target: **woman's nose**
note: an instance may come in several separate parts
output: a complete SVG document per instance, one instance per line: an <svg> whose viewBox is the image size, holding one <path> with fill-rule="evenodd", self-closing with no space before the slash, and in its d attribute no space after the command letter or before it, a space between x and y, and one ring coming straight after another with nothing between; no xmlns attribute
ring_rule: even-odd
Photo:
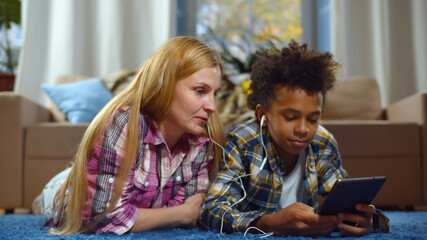
<svg viewBox="0 0 427 240"><path fill-rule="evenodd" d="M204 108L206 111L212 113L216 111L215 99L213 95L212 97L209 97L205 103Z"/></svg>

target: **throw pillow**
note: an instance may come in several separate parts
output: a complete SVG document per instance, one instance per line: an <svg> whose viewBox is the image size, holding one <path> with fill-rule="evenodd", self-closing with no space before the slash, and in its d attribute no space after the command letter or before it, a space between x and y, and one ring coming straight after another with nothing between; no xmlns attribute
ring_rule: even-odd
<svg viewBox="0 0 427 240"><path fill-rule="evenodd" d="M70 83L55 85L42 84L43 89L58 107L66 116L69 121L74 124L79 123L90 123L97 114L113 97L112 93L105 87L100 78L91 78L91 79Z"/></svg>
<svg viewBox="0 0 427 240"><path fill-rule="evenodd" d="M381 105L381 100L379 87L375 78L369 77L351 77L337 82L332 90L327 94L325 108L321 118L324 120L377 120L382 119L382 115L383 113Z"/></svg>

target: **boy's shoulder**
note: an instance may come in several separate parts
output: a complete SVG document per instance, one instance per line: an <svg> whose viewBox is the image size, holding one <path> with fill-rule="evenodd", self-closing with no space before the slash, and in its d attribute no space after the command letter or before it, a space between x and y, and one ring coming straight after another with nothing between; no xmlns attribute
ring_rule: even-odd
<svg viewBox="0 0 427 240"><path fill-rule="evenodd" d="M229 130L227 136L228 140L233 139L233 141L237 144L243 146L241 147L246 146L255 145L259 143L259 124L257 120L255 119L250 119L248 120L243 122L236 125Z"/></svg>
<svg viewBox="0 0 427 240"><path fill-rule="evenodd" d="M332 133L327 130L326 128L321 125L319 125L317 132L312 142L313 144L318 145L321 147L325 147L327 146L335 148L337 148L337 142L335 138Z"/></svg>

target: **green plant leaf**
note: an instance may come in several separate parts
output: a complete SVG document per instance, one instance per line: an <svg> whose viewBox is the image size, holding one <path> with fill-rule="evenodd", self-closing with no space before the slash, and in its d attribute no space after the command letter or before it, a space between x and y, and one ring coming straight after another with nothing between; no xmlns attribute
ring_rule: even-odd
<svg viewBox="0 0 427 240"><path fill-rule="evenodd" d="M5 63L1 63L4 65L7 72L14 72L14 65L15 65L12 61L12 56L10 47L7 35L7 30L11 28L11 23L20 24L21 22L21 0L0 0L0 27L4 32L1 37L4 38L5 45L1 44L1 49L5 54L7 58Z"/></svg>

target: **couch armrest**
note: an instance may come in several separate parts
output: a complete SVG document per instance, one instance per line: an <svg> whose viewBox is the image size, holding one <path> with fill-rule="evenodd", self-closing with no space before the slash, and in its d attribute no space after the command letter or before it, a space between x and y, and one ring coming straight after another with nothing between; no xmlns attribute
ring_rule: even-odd
<svg viewBox="0 0 427 240"><path fill-rule="evenodd" d="M427 92L423 92L410 96L390 105L386 110L387 119L391 121L409 121L416 122L422 126L427 126Z"/></svg>
<svg viewBox="0 0 427 240"><path fill-rule="evenodd" d="M24 145L24 128L31 124L50 120L50 114L49 110L19 95L12 92L0 92L0 195L5 197L0 198L0 208L7 208L21 207L23 202L23 167Z"/></svg>
<svg viewBox="0 0 427 240"><path fill-rule="evenodd" d="M421 140L420 138L421 144L422 170L423 194L423 204L427 206L427 92L422 92L408 97L401 100L391 105L387 109L387 117L392 121L410 121L418 123L421 127Z"/></svg>
<svg viewBox="0 0 427 240"><path fill-rule="evenodd" d="M387 180L383 187L374 200L374 204L378 206L395 207L421 205L423 193L421 152L420 127L416 122L373 121L361 121L322 121L321 124L333 134L338 143L339 151L341 155L344 169L347 170L351 177L387 176Z"/></svg>
<svg viewBox="0 0 427 240"><path fill-rule="evenodd" d="M56 122L52 123L43 123L26 127L24 166L24 207L30 207L36 196L42 191L44 186L50 179L63 170L72 160L77 150L83 136L89 124L81 124L61 123Z"/></svg>

